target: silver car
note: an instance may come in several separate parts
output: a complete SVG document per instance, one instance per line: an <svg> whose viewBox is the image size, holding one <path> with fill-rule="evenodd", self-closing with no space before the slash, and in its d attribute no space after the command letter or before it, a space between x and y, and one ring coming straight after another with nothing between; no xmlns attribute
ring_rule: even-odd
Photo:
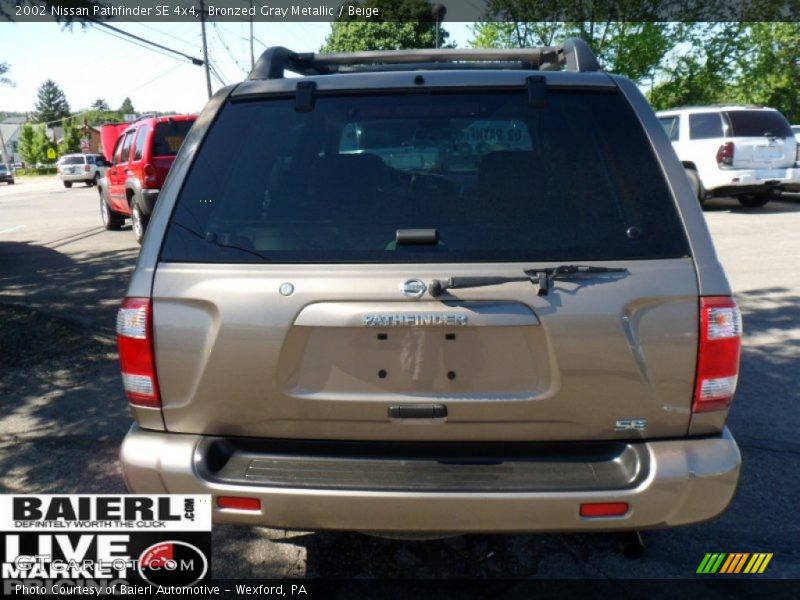
<svg viewBox="0 0 800 600"><path fill-rule="evenodd" d="M430 50L320 55L268 49L245 82L222 89L211 99L184 142L159 197L117 323L123 386L135 420L120 452L127 487L137 493L204 493L214 495L214 520L223 523L432 535L478 532L637 530L695 523L719 516L733 499L741 469L738 447L725 425L738 378L741 318L686 175L659 121L635 83L603 72L584 42L570 39L560 46L519 50ZM305 76L284 79L286 69Z"/></svg>
<svg viewBox="0 0 800 600"><path fill-rule="evenodd" d="M73 183L80 182L90 186L97 185L97 183L104 175L110 164L101 154L68 154L63 156L58 160L57 167L57 173L59 178L63 183L64 187L71 188Z"/></svg>

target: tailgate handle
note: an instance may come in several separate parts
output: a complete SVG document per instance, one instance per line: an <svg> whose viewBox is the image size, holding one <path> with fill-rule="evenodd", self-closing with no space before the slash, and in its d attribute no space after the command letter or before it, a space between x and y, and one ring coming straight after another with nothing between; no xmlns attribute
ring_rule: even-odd
<svg viewBox="0 0 800 600"><path fill-rule="evenodd" d="M392 419L439 419L447 417L447 406L439 404L413 404L409 405L393 405L388 408L388 416Z"/></svg>

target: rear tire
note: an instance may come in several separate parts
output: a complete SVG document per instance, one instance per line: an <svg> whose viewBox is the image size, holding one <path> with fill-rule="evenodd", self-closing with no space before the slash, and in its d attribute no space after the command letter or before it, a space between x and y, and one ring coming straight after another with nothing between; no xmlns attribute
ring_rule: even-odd
<svg viewBox="0 0 800 600"><path fill-rule="evenodd" d="M72 182L64 181L63 184L65 188L71 188L72 186Z"/></svg>
<svg viewBox="0 0 800 600"><path fill-rule="evenodd" d="M87 182L87 186L97 186L99 178L99 177L98 173L95 173L93 178L91 181Z"/></svg>
<svg viewBox="0 0 800 600"><path fill-rule="evenodd" d="M762 207L768 203L772 198L772 194L758 194L756 195L742 195L737 198L739 202L743 207L750 208L755 208Z"/></svg>
<svg viewBox="0 0 800 600"><path fill-rule="evenodd" d="M132 228L136 241L141 244L145 233L149 218L142 214L141 210L138 204L134 203L131 214Z"/></svg>
<svg viewBox="0 0 800 600"><path fill-rule="evenodd" d="M705 203L705 193L703 189L698 175L696 171L692 169L686 169L686 173L695 196L697 199L701 207L703 207Z"/></svg>
<svg viewBox="0 0 800 600"><path fill-rule="evenodd" d="M124 223L124 217L111 209L103 196L102 191L100 194L100 201L101 219L106 230L120 230Z"/></svg>

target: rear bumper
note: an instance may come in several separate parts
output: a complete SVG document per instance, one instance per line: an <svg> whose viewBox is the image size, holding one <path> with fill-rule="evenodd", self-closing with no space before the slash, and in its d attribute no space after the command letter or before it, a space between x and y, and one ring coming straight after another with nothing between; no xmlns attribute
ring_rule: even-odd
<svg viewBox="0 0 800 600"><path fill-rule="evenodd" d="M62 181L69 182L89 182L94 180L95 174L94 172L81 172L73 174L59 173L58 176Z"/></svg>
<svg viewBox="0 0 800 600"><path fill-rule="evenodd" d="M800 168L750 169L719 169L708 175L709 181L703 181L704 188L715 195L729 195L759 193L772 189L800 189Z"/></svg>
<svg viewBox="0 0 800 600"><path fill-rule="evenodd" d="M142 189L140 193L140 206L145 216L149 216L153 210L159 194L160 190L154 189Z"/></svg>
<svg viewBox="0 0 800 600"><path fill-rule="evenodd" d="M239 482L220 481L200 472L209 438L204 436L146 431L134 425L124 440L121 451L121 461L126 483L134 493L188 493L242 496L261 499L260 511L247 511L218 508L214 502L214 521L220 523L262 525L304 530L325 529L384 532L421 532L438 533L619 530L654 528L683 525L712 519L724 511L732 500L738 481L741 461L738 447L727 429L718 437L632 443L646 470L624 489L603 489L527 491L502 490L503 464L497 466L497 488L479 491L444 491L347 489L346 485L333 488L294 487L288 486L272 487L244 478ZM629 512L621 517L584 518L579 515L579 505L587 502L628 502ZM452 471L453 464L442 466Z"/></svg>

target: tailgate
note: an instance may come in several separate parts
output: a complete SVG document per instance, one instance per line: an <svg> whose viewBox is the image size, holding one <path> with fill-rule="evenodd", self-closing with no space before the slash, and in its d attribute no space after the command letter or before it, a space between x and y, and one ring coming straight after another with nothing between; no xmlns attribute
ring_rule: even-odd
<svg viewBox="0 0 800 600"><path fill-rule="evenodd" d="M567 440L685 435L688 426L696 357L698 318L696 274L691 259L629 262L624 276L557 282L548 296L537 296L536 287L526 282L452 291L449 297L406 299L399 291L405 281L473 274L479 265L409 265L353 266L335 273L321 266L207 265L161 264L155 276L154 295L157 369L166 425L171 431L243 436L381 440ZM420 406L447 410L422 419L397 419L396 407ZM516 274L518 269L543 265L493 265L496 275ZM620 430L617 421L646 421L643 431ZM289 282L294 290L289 296L278 291Z"/></svg>
<svg viewBox="0 0 800 600"><path fill-rule="evenodd" d="M795 162L797 143L793 136L789 138L734 138L730 139L734 144L734 151L733 168L754 169L768 169L792 167Z"/></svg>
<svg viewBox="0 0 800 600"><path fill-rule="evenodd" d="M734 153L733 168L766 169L792 167L796 160L797 143L789 124L778 111L767 109L743 109L739 110L728 110L723 113L726 123L728 140L734 143Z"/></svg>
<svg viewBox="0 0 800 600"><path fill-rule="evenodd" d="M175 159L175 156L158 156L153 157L152 162L156 170L156 179L157 183L153 187L158 189L162 188L171 167Z"/></svg>

